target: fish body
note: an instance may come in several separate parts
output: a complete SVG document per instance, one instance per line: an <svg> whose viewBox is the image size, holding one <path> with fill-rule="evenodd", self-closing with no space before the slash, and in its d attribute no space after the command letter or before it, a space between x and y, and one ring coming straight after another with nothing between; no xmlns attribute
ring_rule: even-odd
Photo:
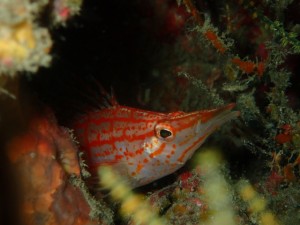
<svg viewBox="0 0 300 225"><path fill-rule="evenodd" d="M155 180L172 173L184 165L185 163L201 145L211 133L227 121L236 117L239 113L235 111L231 111L235 104L231 104L215 109L191 112L187 113L183 112L163 113L148 111L119 105L115 102L111 106L88 112L81 116L74 122L72 126L79 141L81 150L85 153L85 159L92 174L97 174L98 167L105 166L110 166L114 169L131 184L132 187L138 187L149 183Z"/></svg>

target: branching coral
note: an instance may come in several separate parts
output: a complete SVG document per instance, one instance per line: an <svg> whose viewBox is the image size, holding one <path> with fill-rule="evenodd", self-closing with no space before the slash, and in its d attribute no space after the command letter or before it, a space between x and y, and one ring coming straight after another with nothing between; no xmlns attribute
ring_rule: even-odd
<svg viewBox="0 0 300 225"><path fill-rule="evenodd" d="M182 2L194 18L196 22L194 30L198 32L214 47L216 52L226 56L221 66L225 69L223 74L227 76L227 80L223 86L223 91L228 92L235 95L238 107L241 111L243 121L247 124L254 121L264 129L264 134L260 137L253 135L253 140L247 140L256 144L250 146L256 146L258 150L263 148L263 151L255 151L265 153L272 158L274 155L281 155L281 162L276 162L277 172L289 178L285 171L293 173L291 169L286 169L292 165L298 167L297 156L299 153L295 144L292 140L299 136L299 126L300 116L294 109L290 107L286 91L290 84L290 78L292 74L284 67L288 55L299 53L300 42L297 38L297 34L285 30L283 23L276 20L272 21L269 17L274 12L267 12L267 6L262 3L238 3L240 8L233 7L228 10L243 10L254 27L259 30L262 35L252 39L251 42L261 48L259 44L264 43L266 53L256 56L256 63L247 58L255 58L250 55L244 59L238 56L234 56L232 44L224 35L219 35L219 29L212 26L209 19L203 17L201 13L191 1L187 0ZM262 102L258 100L256 96L265 94L264 98L269 102ZM262 85L268 87L267 91L262 94L259 89ZM229 21L233 27L235 21ZM282 163L283 157L288 163ZM242 18L235 17L237 21ZM284 127L289 127L287 132ZM202 89L201 84L198 88ZM224 44L230 42L230 45ZM274 6L275 4L267 3Z"/></svg>

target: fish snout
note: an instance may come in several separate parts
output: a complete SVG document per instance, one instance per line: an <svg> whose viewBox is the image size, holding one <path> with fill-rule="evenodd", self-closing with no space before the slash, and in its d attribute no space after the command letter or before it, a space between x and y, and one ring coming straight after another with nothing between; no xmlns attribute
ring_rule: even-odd
<svg viewBox="0 0 300 225"><path fill-rule="evenodd" d="M233 111L231 110L235 107L235 103L230 103L230 104L214 109L211 110L199 111L200 119L197 123L196 128L196 133L204 133L207 135L211 134L214 131L225 123L233 119L234 119L240 115L240 111Z"/></svg>

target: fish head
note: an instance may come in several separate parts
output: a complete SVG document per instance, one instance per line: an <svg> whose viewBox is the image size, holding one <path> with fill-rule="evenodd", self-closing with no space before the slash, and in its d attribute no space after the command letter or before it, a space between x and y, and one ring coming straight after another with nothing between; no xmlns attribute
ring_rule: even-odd
<svg viewBox="0 0 300 225"><path fill-rule="evenodd" d="M206 110L191 112L190 113L178 112L166 114L166 116L158 121L154 126L154 132L153 136L144 142L146 158L150 159L141 172L140 177L148 178L144 181L148 183L154 180L172 173L184 165L187 160L191 158L194 152L199 148L209 135L226 122L238 116L239 112L230 110L236 105L232 103L222 107L210 110Z"/></svg>

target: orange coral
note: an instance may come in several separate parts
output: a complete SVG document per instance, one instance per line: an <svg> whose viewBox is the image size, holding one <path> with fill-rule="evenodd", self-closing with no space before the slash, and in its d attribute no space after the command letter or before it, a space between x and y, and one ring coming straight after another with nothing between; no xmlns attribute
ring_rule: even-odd
<svg viewBox="0 0 300 225"><path fill-rule="evenodd" d="M296 177L293 170L294 168L292 164L290 163L286 165L283 169L283 171L284 177L287 181L292 182L296 180Z"/></svg>
<svg viewBox="0 0 300 225"><path fill-rule="evenodd" d="M276 135L275 139L277 143L282 144L289 142L292 140L292 136L291 134L287 134L281 133L277 135Z"/></svg>
<svg viewBox="0 0 300 225"><path fill-rule="evenodd" d="M18 178L20 192L22 193L21 206L21 217L25 225L42 224L50 225L55 224L78 225L95 224L99 224L101 221L92 221L89 216L90 208L80 190L71 185L68 180L71 175L80 176L80 170L77 155L77 150L71 140L67 131L57 125L55 119L48 115L43 117L37 118L31 121L30 126L27 132L11 140L7 147L8 158L13 167Z"/></svg>
<svg viewBox="0 0 300 225"><path fill-rule="evenodd" d="M261 62L257 63L257 74L261 77L263 74L265 70L265 63L264 62Z"/></svg>
<svg viewBox="0 0 300 225"><path fill-rule="evenodd" d="M237 58L233 58L232 61L235 65L237 65L240 69L246 73L251 73L253 72L255 68L255 64L253 62L249 61L242 61L241 59Z"/></svg>
<svg viewBox="0 0 300 225"><path fill-rule="evenodd" d="M211 42L214 47L222 53L223 53L227 50L226 49L216 34L211 30L207 30L204 34L207 39Z"/></svg>
<svg viewBox="0 0 300 225"><path fill-rule="evenodd" d="M255 73L260 77L262 76L265 70L265 64L266 63L262 62L255 63L251 61L244 61L237 57L236 57L231 60L233 64L234 64L241 70L245 73L249 74L251 73Z"/></svg>

